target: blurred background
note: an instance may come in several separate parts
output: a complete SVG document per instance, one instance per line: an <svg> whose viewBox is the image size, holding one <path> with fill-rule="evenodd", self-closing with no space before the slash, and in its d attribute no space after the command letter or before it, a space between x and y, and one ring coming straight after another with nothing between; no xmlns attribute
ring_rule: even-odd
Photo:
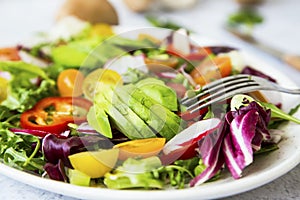
<svg viewBox="0 0 300 200"><path fill-rule="evenodd" d="M300 45L295 45L300 43L300 11L299 13L300 4L300 0L178 0L174 1L168 0L163 0L159 1L155 0L109 0L115 9L117 14L119 25L131 27L139 27L152 26L144 16L154 16L164 20L168 20L192 30L195 32L221 40L236 40L233 36L224 29L229 18L241 8L241 2L260 2L253 6L263 22L256 24L252 34L258 39L271 46L290 53L300 54ZM10 44L14 44L27 38L35 32L49 30L55 21L61 6L66 2L62 0L0 0L0 31L1 35L0 40L0 45L2 46Z"/></svg>

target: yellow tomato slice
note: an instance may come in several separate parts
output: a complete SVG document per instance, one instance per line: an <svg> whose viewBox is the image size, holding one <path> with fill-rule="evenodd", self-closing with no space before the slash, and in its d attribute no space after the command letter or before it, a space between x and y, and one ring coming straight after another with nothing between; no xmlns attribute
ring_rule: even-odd
<svg viewBox="0 0 300 200"><path fill-rule="evenodd" d="M82 89L82 84L84 79L84 75L79 71L75 69L66 69L68 70L63 70L59 75L57 81L57 85L59 92L61 96L72 96L76 97L81 96L83 92Z"/></svg>
<svg viewBox="0 0 300 200"><path fill-rule="evenodd" d="M166 140L165 138L149 138L145 139L139 139L126 142L115 145L114 148L118 148L120 150L119 157L120 160L125 160L130 157L138 157L145 158L157 155L162 149L164 147Z"/></svg>
<svg viewBox="0 0 300 200"><path fill-rule="evenodd" d="M101 87L105 85L115 86L121 84L123 84L122 78L120 74L113 70L108 69L104 69L100 68L88 74L83 82L83 92L86 98L93 100L95 94L99 92L101 92Z"/></svg>
<svg viewBox="0 0 300 200"><path fill-rule="evenodd" d="M109 149L107 150L94 151L90 152L88 151L75 154L69 156L69 159L73 168L87 175L92 178L99 178L104 176L104 174L112 170L116 163L118 159L119 154L119 150L117 149Z"/></svg>
<svg viewBox="0 0 300 200"><path fill-rule="evenodd" d="M6 99L7 98L7 94L8 82L7 80L1 77L0 78L0 103Z"/></svg>

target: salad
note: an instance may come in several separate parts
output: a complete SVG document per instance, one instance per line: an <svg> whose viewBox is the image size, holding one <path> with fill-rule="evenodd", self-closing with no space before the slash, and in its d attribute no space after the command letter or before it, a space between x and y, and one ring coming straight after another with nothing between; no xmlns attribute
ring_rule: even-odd
<svg viewBox="0 0 300 200"><path fill-rule="evenodd" d="M66 18L55 26L53 30L35 37L33 41L13 47L0 49L0 161L7 165L38 176L77 185L91 187L103 187L113 189L157 189L193 187L220 179L227 170L235 180L241 178L245 168L253 163L255 155L276 151L283 134L280 126L290 121L300 124L300 120L292 116L298 109L298 105L288 113L282 112L280 104L273 105L260 91L245 94L239 94L223 102L218 103L192 113L181 102L182 98L191 97L199 93L206 84L220 78L241 73L259 76L275 82L274 78L244 64L238 50L227 46L209 46L201 47L191 41L188 32L184 30L173 31L165 38L160 40L149 34L141 34L135 39L130 39L116 35L112 27L104 24L92 25L74 18Z"/></svg>

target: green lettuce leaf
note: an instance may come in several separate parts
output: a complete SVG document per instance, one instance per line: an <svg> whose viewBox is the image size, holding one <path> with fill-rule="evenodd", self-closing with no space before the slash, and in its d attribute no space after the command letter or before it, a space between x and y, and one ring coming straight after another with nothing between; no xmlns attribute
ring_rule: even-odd
<svg viewBox="0 0 300 200"><path fill-rule="evenodd" d="M40 77L44 79L49 79L45 72L39 67L22 61L0 61L0 71L5 71L9 72L13 75L19 76L18 75L21 73L25 73L31 76L32 77Z"/></svg>

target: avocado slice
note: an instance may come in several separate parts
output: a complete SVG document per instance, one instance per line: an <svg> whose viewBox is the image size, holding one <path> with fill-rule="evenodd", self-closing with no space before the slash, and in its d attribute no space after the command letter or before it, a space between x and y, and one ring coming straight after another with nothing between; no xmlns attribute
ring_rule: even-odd
<svg viewBox="0 0 300 200"><path fill-rule="evenodd" d="M118 96L125 104L129 106L129 107L146 125L151 127L156 133L164 128L164 121L161 120L161 118L153 114L150 109L149 109L141 104L142 103L134 99L125 91L121 88L118 88L115 93L118 95ZM173 133L170 134L173 136ZM172 130L167 130L170 131Z"/></svg>
<svg viewBox="0 0 300 200"><path fill-rule="evenodd" d="M168 86L167 87L163 81L153 78L148 78L138 82L138 83L134 85L137 87L147 95L155 101L172 111L176 111L178 110L177 97L176 92Z"/></svg>
<svg viewBox="0 0 300 200"><path fill-rule="evenodd" d="M133 85L126 85L116 89L116 92L122 100L124 102L142 119L150 126L156 131L168 140L170 139L183 129L180 127L181 119L169 110L153 100L140 90Z"/></svg>
<svg viewBox="0 0 300 200"><path fill-rule="evenodd" d="M103 94L107 101L113 102L112 103L112 104L128 121L132 123L132 125L140 134L139 136L129 137L130 139L147 138L156 137L156 135L142 119L134 112L132 110L129 106L118 97L118 95L111 90L112 91L106 92ZM130 135L130 133L126 134L129 135Z"/></svg>
<svg viewBox="0 0 300 200"><path fill-rule="evenodd" d="M90 109L87 115L87 120L88 122L93 128L104 136L108 138L112 138L112 133L110 123L108 117L108 116L102 106L98 104L94 104Z"/></svg>
<svg viewBox="0 0 300 200"><path fill-rule="evenodd" d="M128 120L125 116L125 110L121 110L123 109L117 105L117 109L112 103L112 99L108 97L112 91L110 90L104 89L104 91L95 95L95 104L99 105L103 110L104 108L105 112L109 117L109 118L119 131L120 131L130 139L136 139L143 138L142 136L135 127L132 121Z"/></svg>

